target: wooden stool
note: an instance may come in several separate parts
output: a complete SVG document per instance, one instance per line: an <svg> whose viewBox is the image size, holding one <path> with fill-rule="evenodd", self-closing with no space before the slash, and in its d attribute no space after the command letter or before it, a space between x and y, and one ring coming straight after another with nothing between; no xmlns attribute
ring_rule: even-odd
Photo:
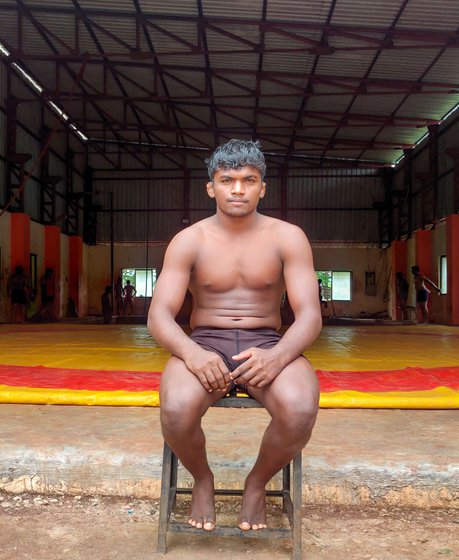
<svg viewBox="0 0 459 560"><path fill-rule="evenodd" d="M282 470L282 490L267 490L267 496L273 496L282 498L283 510L289 519L290 529L284 529L268 528L255 531L243 531L237 527L221 526L216 526L213 531L205 531L194 527L188 524L171 520L171 514L175 506L177 494L191 494L193 489L177 487L177 481L178 459L165 441L163 451L163 457L160 508L157 551L165 554L167 546L166 540L168 531L188 534L204 534L212 536L236 536L254 538L274 538L293 539L293 549L292 556L293 560L301 560L302 534L301 525L302 489L302 459L301 452L287 465ZM249 397L228 396L216 403L213 407L256 408L264 408L256 400ZM215 489L215 495L240 496L244 493L242 489Z"/></svg>

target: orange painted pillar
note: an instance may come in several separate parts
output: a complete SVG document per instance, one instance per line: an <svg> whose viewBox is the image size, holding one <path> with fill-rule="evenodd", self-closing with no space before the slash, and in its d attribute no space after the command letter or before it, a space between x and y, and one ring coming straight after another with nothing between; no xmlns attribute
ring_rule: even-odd
<svg viewBox="0 0 459 560"><path fill-rule="evenodd" d="M14 272L16 266L23 266L27 276L29 272L30 258L30 216L23 213L12 213L10 223L10 272Z"/></svg>
<svg viewBox="0 0 459 560"><path fill-rule="evenodd" d="M71 236L69 239L69 296L73 302L79 316L80 310L80 290L82 274L83 256L83 239L79 236Z"/></svg>
<svg viewBox="0 0 459 560"><path fill-rule="evenodd" d="M431 279L437 284L437 271L433 272L432 267L432 232L429 230L419 230L415 232L415 248L416 264L419 268L421 274Z"/></svg>
<svg viewBox="0 0 459 560"><path fill-rule="evenodd" d="M447 217L446 221L447 247L447 322L451 325L459 325L459 214L454 214Z"/></svg>
<svg viewBox="0 0 459 560"><path fill-rule="evenodd" d="M61 248L60 237L61 232L59 226L47 225L44 228L44 262L45 268L51 268L54 270L55 282L55 297L53 305L53 311L59 318L60 312L60 271L61 267L60 264L61 260L60 253Z"/></svg>
<svg viewBox="0 0 459 560"><path fill-rule="evenodd" d="M402 320L402 315L401 310L397 304L396 279L396 273L401 271L406 279L407 255L407 245L406 241L396 240L391 243L391 289L393 296L391 299L391 310L390 316L397 320Z"/></svg>

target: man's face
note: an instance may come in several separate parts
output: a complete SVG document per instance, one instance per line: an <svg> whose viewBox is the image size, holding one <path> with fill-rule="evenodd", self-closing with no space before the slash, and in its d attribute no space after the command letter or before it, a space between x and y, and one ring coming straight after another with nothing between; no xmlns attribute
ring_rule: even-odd
<svg viewBox="0 0 459 560"><path fill-rule="evenodd" d="M246 166L238 169L220 169L216 172L212 181L207 183L207 193L211 198L215 198L218 209L226 215L236 217L243 217L255 211L257 207L259 199L264 197L266 189L266 185L262 180L260 172L257 169L250 166Z"/></svg>

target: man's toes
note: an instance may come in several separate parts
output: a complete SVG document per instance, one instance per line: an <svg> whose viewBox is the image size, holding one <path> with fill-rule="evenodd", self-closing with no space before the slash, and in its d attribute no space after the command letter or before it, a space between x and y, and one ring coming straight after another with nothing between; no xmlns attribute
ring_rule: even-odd
<svg viewBox="0 0 459 560"><path fill-rule="evenodd" d="M239 523L239 528L244 531L247 531L251 529L252 528L250 523L247 521L244 520Z"/></svg>
<svg viewBox="0 0 459 560"><path fill-rule="evenodd" d="M212 531L215 527L215 522L211 521L206 521L203 525L204 530L208 531Z"/></svg>
<svg viewBox="0 0 459 560"><path fill-rule="evenodd" d="M215 527L215 522L211 520L207 521L202 518L193 519L195 518L190 518L188 521L189 524L198 529L203 529L209 531L213 530Z"/></svg>

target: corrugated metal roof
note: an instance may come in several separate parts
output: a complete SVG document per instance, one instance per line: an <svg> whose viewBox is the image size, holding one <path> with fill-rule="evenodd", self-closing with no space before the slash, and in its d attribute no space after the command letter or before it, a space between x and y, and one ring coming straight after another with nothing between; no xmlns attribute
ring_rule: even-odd
<svg viewBox="0 0 459 560"><path fill-rule="evenodd" d="M255 105L270 111L257 113L254 135L265 137L273 126L271 147L288 154L300 150L327 157L377 157L380 163L391 164L403 151L379 146L373 142L393 142L394 146L414 142L426 132L422 124L442 117L459 99L459 64L454 41L459 23L459 3L448 0L409 0L373 0L369 5L367 0L269 0L264 18L262 0L225 2L221 0L202 0L202 16L195 0L139 0L139 14L131 0L82 0L77 33L75 5L68 0L24 0L25 10L22 19L22 50L18 50L18 3L11 0L0 5L1 28L0 40L12 49L18 63L31 70L47 91L58 100L60 91L74 91L75 100L64 105L81 128L88 127L92 137L110 137L122 141L151 138L160 143L177 145L177 137L185 138L189 148L195 141L210 148L215 141L214 120L225 138L246 121L255 122ZM329 142L327 149L314 148L299 124L312 124L309 115L319 112L333 120L330 127L310 129L310 135L350 142ZM416 129L391 123L391 117L419 118ZM386 122L361 122L348 117L353 114L388 117ZM86 65L82 82L75 89L69 70L76 74ZM110 131L104 118L119 132ZM359 141L359 147L354 149L353 140Z"/></svg>

